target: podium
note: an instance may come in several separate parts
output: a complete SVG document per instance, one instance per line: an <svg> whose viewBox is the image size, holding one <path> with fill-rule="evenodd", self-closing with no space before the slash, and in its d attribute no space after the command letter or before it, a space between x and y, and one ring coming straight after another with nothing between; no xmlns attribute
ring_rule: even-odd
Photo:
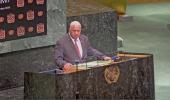
<svg viewBox="0 0 170 100"><path fill-rule="evenodd" d="M76 99L85 100L89 100L93 99L102 100L106 99L107 100L155 100L154 77L153 54L136 53L132 53L122 52L118 53L119 59L115 61L93 61L88 63L95 64L92 62L97 62L97 64L89 67L83 66L86 64L79 64L78 69L74 69L69 72L59 72L56 70L47 71L39 73L29 72L25 72L24 77L24 96L25 100L37 100L41 99L60 100L72 100Z"/></svg>

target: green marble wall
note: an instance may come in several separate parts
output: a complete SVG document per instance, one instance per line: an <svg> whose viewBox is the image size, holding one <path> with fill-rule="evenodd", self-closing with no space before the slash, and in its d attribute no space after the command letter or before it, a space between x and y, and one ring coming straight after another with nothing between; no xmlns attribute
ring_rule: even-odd
<svg viewBox="0 0 170 100"><path fill-rule="evenodd" d="M113 56L117 50L117 15L115 11L109 11L105 12L102 12L90 14L86 14L77 16L71 16L67 18L67 24L68 26L70 22L74 20L78 20L81 24L82 22L82 34L85 34L89 39L92 46L97 49L103 53L107 55L108 53L108 55L112 54Z"/></svg>
<svg viewBox="0 0 170 100"><path fill-rule="evenodd" d="M116 11L108 7L98 3L89 1L90 0L67 0L67 27L71 21L76 20L80 21L80 22L82 25L82 34L83 34L87 35L93 47L96 48L102 52L106 54L114 54L117 50L117 16L118 18Z"/></svg>
<svg viewBox="0 0 170 100"><path fill-rule="evenodd" d="M56 68L54 61L53 55L54 55L54 46L58 38L62 37L66 32L66 1L64 0L48 0L47 3L47 31L48 31L47 35L27 38L15 40L4 42L0 42L0 90L14 87L23 85L24 77L24 72L29 71L37 72L39 71Z"/></svg>

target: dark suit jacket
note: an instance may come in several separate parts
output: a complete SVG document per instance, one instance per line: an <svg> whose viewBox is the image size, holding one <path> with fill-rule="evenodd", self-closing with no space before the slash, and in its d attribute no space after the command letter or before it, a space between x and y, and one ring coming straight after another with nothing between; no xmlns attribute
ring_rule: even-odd
<svg viewBox="0 0 170 100"><path fill-rule="evenodd" d="M76 50L74 44L71 39L69 35L70 34L67 34L65 35L60 39L57 41L55 48L55 61L57 65L58 66L62 69L64 65L64 64L69 63L75 64L75 62L77 59L80 63L85 61L85 59L89 56L95 56L99 59L102 59L106 56L102 54L102 53L95 49L91 47L91 46L88 39L85 35L80 35L80 37L79 38L82 46L83 54L81 60L78 56L76 52Z"/></svg>

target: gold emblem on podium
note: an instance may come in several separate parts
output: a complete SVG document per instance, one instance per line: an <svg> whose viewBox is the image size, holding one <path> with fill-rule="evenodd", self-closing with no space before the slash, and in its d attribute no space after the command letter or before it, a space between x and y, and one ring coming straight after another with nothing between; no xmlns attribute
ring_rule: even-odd
<svg viewBox="0 0 170 100"><path fill-rule="evenodd" d="M37 4L44 4L44 0L36 0Z"/></svg>
<svg viewBox="0 0 170 100"><path fill-rule="evenodd" d="M17 7L24 7L24 0L17 0Z"/></svg>
<svg viewBox="0 0 170 100"><path fill-rule="evenodd" d="M104 72L104 76L107 83L109 84L116 83L118 81L120 73L119 67L117 66L110 66L106 68Z"/></svg>
<svg viewBox="0 0 170 100"><path fill-rule="evenodd" d="M41 33L44 32L44 24L43 23L39 23L37 26L37 33Z"/></svg>
<svg viewBox="0 0 170 100"><path fill-rule="evenodd" d="M17 36L23 36L25 33L25 27L21 26L20 25L17 29Z"/></svg>
<svg viewBox="0 0 170 100"><path fill-rule="evenodd" d="M5 39L5 30L1 29L0 30L0 39Z"/></svg>
<svg viewBox="0 0 170 100"><path fill-rule="evenodd" d="M34 11L33 10L29 10L27 13L27 20L33 20L34 18Z"/></svg>
<svg viewBox="0 0 170 100"><path fill-rule="evenodd" d="M7 15L7 23L14 23L15 21L15 15L11 13Z"/></svg>

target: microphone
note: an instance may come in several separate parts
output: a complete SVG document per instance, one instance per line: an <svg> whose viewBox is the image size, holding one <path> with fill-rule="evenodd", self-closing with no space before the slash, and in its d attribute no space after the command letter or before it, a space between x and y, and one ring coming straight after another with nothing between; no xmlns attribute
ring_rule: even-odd
<svg viewBox="0 0 170 100"><path fill-rule="evenodd" d="M112 56L112 60L115 60L119 58L118 56Z"/></svg>
<svg viewBox="0 0 170 100"><path fill-rule="evenodd" d="M76 59L74 62L76 66L76 73L78 70L78 65L80 62L80 61Z"/></svg>
<svg viewBox="0 0 170 100"><path fill-rule="evenodd" d="M77 65L81 62L78 60L73 61L75 62L75 65Z"/></svg>
<svg viewBox="0 0 170 100"><path fill-rule="evenodd" d="M77 88L75 93L76 99L79 99L79 88L78 90L79 85L78 78L79 78L78 73L76 73L76 88ZM78 72L78 64L81 62L79 60L75 60L76 70L76 72Z"/></svg>

